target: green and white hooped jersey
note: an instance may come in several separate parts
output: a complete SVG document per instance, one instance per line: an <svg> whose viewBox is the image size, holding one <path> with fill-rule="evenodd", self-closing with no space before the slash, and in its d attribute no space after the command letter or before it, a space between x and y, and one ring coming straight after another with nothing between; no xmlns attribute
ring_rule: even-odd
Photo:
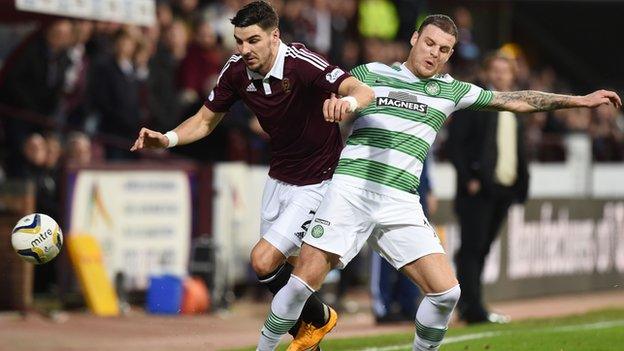
<svg viewBox="0 0 624 351"><path fill-rule="evenodd" d="M429 79L418 79L404 64L392 67L376 62L355 67L351 72L357 78L374 89L375 99L372 103L361 111L353 126L353 131L347 140L333 178L339 182L346 182L354 186L385 194L411 198L416 194L424 161L430 148L448 116L454 111L466 108L477 109L484 107L492 100L493 93L472 84L454 80L450 75L437 75Z"/></svg>

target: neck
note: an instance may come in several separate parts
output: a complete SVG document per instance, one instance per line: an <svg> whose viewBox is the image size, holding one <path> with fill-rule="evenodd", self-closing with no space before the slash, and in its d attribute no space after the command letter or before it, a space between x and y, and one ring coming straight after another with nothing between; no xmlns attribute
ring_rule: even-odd
<svg viewBox="0 0 624 351"><path fill-rule="evenodd" d="M436 74L435 73L430 76L424 76L418 73L418 72L415 66L413 65L409 59L405 62L405 66L413 73L413 75L420 79L427 79L432 77Z"/></svg>

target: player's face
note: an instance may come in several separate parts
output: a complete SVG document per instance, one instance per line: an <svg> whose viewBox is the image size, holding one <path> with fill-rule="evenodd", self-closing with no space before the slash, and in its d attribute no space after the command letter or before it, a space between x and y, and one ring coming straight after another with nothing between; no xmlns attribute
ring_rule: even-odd
<svg viewBox="0 0 624 351"><path fill-rule="evenodd" d="M275 57L277 53L277 49L279 44L279 30L276 28L266 31L257 25L252 25L247 27L235 27L234 32L238 51L241 55L245 63L249 69L264 75L271 69Z"/></svg>
<svg viewBox="0 0 624 351"><path fill-rule="evenodd" d="M442 70L444 65L448 60L453 52L453 47L456 41L454 36L445 32L435 25L428 25L421 30L421 33L415 32L411 39L412 48L408 58L408 63L410 67L418 77L424 78L428 78L438 73Z"/></svg>

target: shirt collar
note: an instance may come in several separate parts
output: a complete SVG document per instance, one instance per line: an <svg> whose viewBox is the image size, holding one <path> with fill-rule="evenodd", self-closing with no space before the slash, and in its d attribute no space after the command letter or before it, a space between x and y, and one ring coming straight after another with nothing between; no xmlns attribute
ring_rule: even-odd
<svg viewBox="0 0 624 351"><path fill-rule="evenodd" d="M264 76L256 72L252 71L247 68L246 69L249 80L261 80L272 76L276 78L281 80L283 77L284 64L286 52L288 47L280 40L279 46L276 59L274 64L270 71Z"/></svg>

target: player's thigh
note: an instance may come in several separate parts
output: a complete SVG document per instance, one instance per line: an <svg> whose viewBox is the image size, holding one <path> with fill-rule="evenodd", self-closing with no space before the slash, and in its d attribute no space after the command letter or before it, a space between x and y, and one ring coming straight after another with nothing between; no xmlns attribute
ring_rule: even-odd
<svg viewBox="0 0 624 351"><path fill-rule="evenodd" d="M425 294L444 292L454 287L458 282L446 254L440 253L433 253L422 257L402 267L401 271L417 284Z"/></svg>
<svg viewBox="0 0 624 351"><path fill-rule="evenodd" d="M454 274L446 258L445 251L438 236L423 214L419 204L415 202L403 201L395 201L395 199L386 199L378 219L380 223L369 240L372 247L391 264L405 273L427 293L438 292L445 287L452 288L456 283ZM433 268L428 270L429 265Z"/></svg>
<svg viewBox="0 0 624 351"><path fill-rule="evenodd" d="M355 256L360 251L374 227L369 206L370 200L366 198L365 191L357 188L341 185L331 184L326 193L325 197L320 205L304 239L305 243L323 251L336 255L338 259L334 264L339 268L344 268Z"/></svg>
<svg viewBox="0 0 624 351"><path fill-rule="evenodd" d="M303 237L319 205L326 187L325 183L299 187L278 182L273 195L269 196L263 196L262 222L261 226L262 234L262 238L279 251L286 257L296 254L301 245Z"/></svg>
<svg viewBox="0 0 624 351"><path fill-rule="evenodd" d="M425 256L436 253L446 253L439 238L431 226L423 222L420 224L414 224L412 219L407 219L401 222L411 224L402 224L382 225L378 225L368 241L371 247L375 250L393 266L397 269L399 269Z"/></svg>

